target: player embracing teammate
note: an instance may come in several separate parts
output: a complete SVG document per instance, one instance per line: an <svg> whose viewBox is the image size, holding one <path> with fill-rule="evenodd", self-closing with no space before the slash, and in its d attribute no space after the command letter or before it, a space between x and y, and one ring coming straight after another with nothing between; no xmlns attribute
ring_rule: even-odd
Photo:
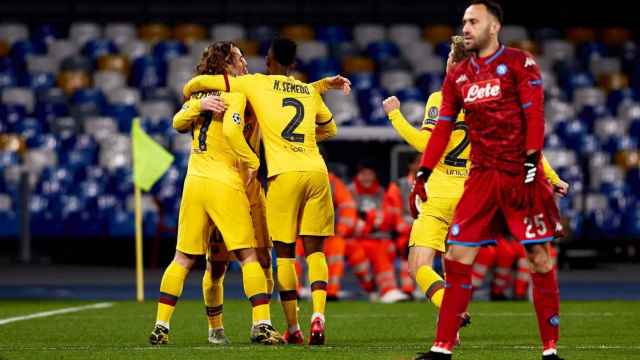
<svg viewBox="0 0 640 360"><path fill-rule="evenodd" d="M559 359L556 346L559 336L559 292L556 271L550 261L548 244L560 229L558 211L551 186L542 174L541 153L544 141L544 106L542 81L539 68L532 56L520 50L506 47L497 41L503 16L500 6L489 0L474 1L466 10L462 21L465 48L472 55L448 71L442 89L442 103L436 125L425 149L409 200L413 204L419 196L422 202L427 200L428 194L425 184L444 152L454 127L454 120L463 108L471 147L470 158L472 165L461 199L456 208L447 241L449 246L445 257L446 285L438 320L436 338L429 352L420 354L418 359L451 359L462 315L466 312L471 296L471 268L480 246L494 243L497 236L508 232L525 246L532 273L533 297L543 349L543 360Z"/></svg>

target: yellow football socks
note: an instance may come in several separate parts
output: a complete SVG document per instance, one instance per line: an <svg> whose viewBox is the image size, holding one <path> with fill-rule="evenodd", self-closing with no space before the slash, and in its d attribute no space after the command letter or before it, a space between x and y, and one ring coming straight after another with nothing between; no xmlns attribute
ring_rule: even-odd
<svg viewBox="0 0 640 360"><path fill-rule="evenodd" d="M177 302L182 292L185 279L189 270L185 268L173 260L165 271L161 281L159 302L158 300L157 318L156 323L161 324L168 328L173 313Z"/></svg>
<svg viewBox="0 0 640 360"><path fill-rule="evenodd" d="M281 302L287 323L288 327L298 327L297 287L297 276L295 264L296 262L295 258L277 258L277 278L280 297Z"/></svg>
<svg viewBox="0 0 640 360"><path fill-rule="evenodd" d="M202 282L203 294L208 322L210 329L216 329L223 328L223 303L224 293L223 289L224 273L218 278L213 279L211 272L205 271Z"/></svg>
<svg viewBox="0 0 640 360"><path fill-rule="evenodd" d="M444 292L444 282L442 277L429 266L423 265L418 268L416 275L416 281L422 291L426 296L436 307L440 308Z"/></svg>
<svg viewBox="0 0 640 360"><path fill-rule="evenodd" d="M313 304L313 314L320 314L324 315L326 306L326 300L328 277L328 267L325 254L321 252L315 252L306 257L308 268L309 281L311 288L311 292Z"/></svg>
<svg viewBox="0 0 640 360"><path fill-rule="evenodd" d="M252 315L253 324L266 323L270 323L270 318L269 297L267 293L267 288L265 274L258 261L246 262L242 267L243 283L245 293L253 306Z"/></svg>

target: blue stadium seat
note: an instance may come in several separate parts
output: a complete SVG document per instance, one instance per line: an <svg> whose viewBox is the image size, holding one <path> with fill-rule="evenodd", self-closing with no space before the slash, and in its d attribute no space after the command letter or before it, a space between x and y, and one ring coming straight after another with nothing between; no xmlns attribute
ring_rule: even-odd
<svg viewBox="0 0 640 360"><path fill-rule="evenodd" d="M390 95L383 89L379 88L371 88L369 89L358 92L358 101L363 116L368 125L377 126L383 126L388 124L388 122L386 114L382 108L382 101Z"/></svg>
<svg viewBox="0 0 640 360"><path fill-rule="evenodd" d="M562 138L563 142L570 148L574 150L579 150L581 145L581 139L587 135L587 129L584 125L580 120L572 120L568 121L559 123L557 127L557 131L558 135Z"/></svg>
<svg viewBox="0 0 640 360"><path fill-rule="evenodd" d="M160 87L166 85L166 65L157 60L152 56L144 56L136 59L133 64L132 71L130 79L131 85L137 87L145 89L146 88Z"/></svg>
<svg viewBox="0 0 640 360"><path fill-rule="evenodd" d="M18 81L15 72L12 68L6 68L8 69L4 69L0 70L0 91L5 88L12 87L14 87L18 85ZM0 63L2 62L2 58L0 58Z"/></svg>
<svg viewBox="0 0 640 360"><path fill-rule="evenodd" d="M59 27L52 24L46 23L44 24L39 24L35 26L31 32L31 40L35 42L44 43L48 43L57 39L62 38L62 33Z"/></svg>
<svg viewBox="0 0 640 360"><path fill-rule="evenodd" d="M170 40L166 41L163 41L156 44L153 49L153 54L155 58L159 61L163 63L167 63L171 59L179 56L186 55L188 51L187 47L182 42L174 40Z"/></svg>
<svg viewBox="0 0 640 360"><path fill-rule="evenodd" d="M640 168L632 168L627 171L625 179L627 185L632 189L640 189Z"/></svg>
<svg viewBox="0 0 640 360"><path fill-rule="evenodd" d="M41 72L37 72L35 73L31 73L27 74L25 81L22 85L29 87L37 91L47 90L56 86L56 79L55 75L51 73Z"/></svg>
<svg viewBox="0 0 640 360"><path fill-rule="evenodd" d="M117 238L122 238L134 236L133 235L135 231L134 213L125 211L121 209L117 209L113 214L108 220L109 236Z"/></svg>
<svg viewBox="0 0 640 360"><path fill-rule="evenodd" d="M618 111L620 104L626 101L632 101L637 98L636 93L630 88L625 88L623 89L615 89L611 90L607 96L607 108L609 112L615 116L618 116Z"/></svg>
<svg viewBox="0 0 640 360"><path fill-rule="evenodd" d="M632 205L625 209L623 216L622 226L623 232L626 236L628 236L636 238L640 237L640 206L637 197Z"/></svg>
<svg viewBox="0 0 640 360"><path fill-rule="evenodd" d="M338 43L345 42L350 40L350 35L344 27L338 26L317 26L315 32L317 40L323 41L330 44L334 43Z"/></svg>
<svg viewBox="0 0 640 360"><path fill-rule="evenodd" d="M125 133L130 131L133 118L139 115L136 106L132 105L122 104L112 104L107 107L106 115L114 118L118 124L118 131Z"/></svg>
<svg viewBox="0 0 640 360"><path fill-rule="evenodd" d="M87 42L82 49L82 54L95 62L100 56L104 55L115 54L119 52L115 44L111 40L107 39L94 39Z"/></svg>
<svg viewBox="0 0 640 360"><path fill-rule="evenodd" d="M46 123L42 122L35 118L31 117L28 117L15 124L15 125L11 131L22 135L25 139L29 139L33 137L44 133L48 131Z"/></svg>
<svg viewBox="0 0 640 360"><path fill-rule="evenodd" d="M16 104L0 104L0 122L4 123L7 128L12 129L14 128L16 124L23 120L26 116L26 109L24 106Z"/></svg>
<svg viewBox="0 0 640 360"><path fill-rule="evenodd" d="M639 143L634 139L628 136L624 135L625 136L613 136L608 139L602 146L602 150L609 152L610 154L614 154L622 150L636 149Z"/></svg>
<svg viewBox="0 0 640 360"><path fill-rule="evenodd" d="M400 52L396 44L392 42L388 41L379 41L371 43L367 47L367 53L377 64L383 60L388 58L399 57Z"/></svg>
<svg viewBox="0 0 640 360"><path fill-rule="evenodd" d="M401 102L408 101L413 101L411 100L422 102L426 104L426 97L424 93L418 88L414 87L410 87L399 91L395 94Z"/></svg>
<svg viewBox="0 0 640 360"><path fill-rule="evenodd" d="M14 65L19 65L23 69L28 55L39 55L46 54L47 50L46 44L42 42L36 42L28 40L19 40L12 45L10 52L11 58L17 63Z"/></svg>
<svg viewBox="0 0 640 360"><path fill-rule="evenodd" d="M176 94L173 90L167 87L149 87L142 89L142 98L144 102L149 101L163 101L170 102L174 104L177 104Z"/></svg>
<svg viewBox="0 0 640 360"><path fill-rule="evenodd" d="M45 101L43 102L37 102L35 108L35 116L39 119L44 122L50 123L54 119L60 117L69 116L69 110L68 106L66 102L57 102Z"/></svg>
<svg viewBox="0 0 640 360"><path fill-rule="evenodd" d="M348 77L352 84L352 88L356 90L364 90L378 86L377 78L374 73L370 72L359 72L355 73L349 75Z"/></svg>
<svg viewBox="0 0 640 360"><path fill-rule="evenodd" d="M428 72L419 75L415 81L416 85L419 89L425 93L429 94L435 91L440 90L442 83L444 79L444 74L440 72Z"/></svg>
<svg viewBox="0 0 640 360"><path fill-rule="evenodd" d="M327 76L332 76L340 73L340 67L338 63L334 59L328 58L322 58L320 59L314 59L309 62L305 67L307 72L309 76L309 81L315 81Z"/></svg>
<svg viewBox="0 0 640 360"><path fill-rule="evenodd" d="M627 134L638 142L640 142L640 119L635 119L633 120L632 120L628 127Z"/></svg>
<svg viewBox="0 0 640 360"><path fill-rule="evenodd" d="M79 89L71 96L71 102L73 105L73 111L80 111L82 114L93 115L101 114L106 108L107 103L103 92L98 88L87 88L83 89Z"/></svg>
<svg viewBox="0 0 640 360"><path fill-rule="evenodd" d="M576 53L577 60L586 68L589 68L590 63L592 58L597 57L608 57L608 51L607 47L603 43L597 42L587 42L577 46Z"/></svg>

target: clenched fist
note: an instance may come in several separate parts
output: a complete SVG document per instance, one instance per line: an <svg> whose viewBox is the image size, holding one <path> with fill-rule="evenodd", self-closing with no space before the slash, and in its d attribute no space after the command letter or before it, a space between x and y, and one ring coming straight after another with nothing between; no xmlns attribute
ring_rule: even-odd
<svg viewBox="0 0 640 360"><path fill-rule="evenodd" d="M390 97L389 97L383 101L383 107L384 111L388 114L394 110L399 109L400 107L400 102L396 96L392 96Z"/></svg>

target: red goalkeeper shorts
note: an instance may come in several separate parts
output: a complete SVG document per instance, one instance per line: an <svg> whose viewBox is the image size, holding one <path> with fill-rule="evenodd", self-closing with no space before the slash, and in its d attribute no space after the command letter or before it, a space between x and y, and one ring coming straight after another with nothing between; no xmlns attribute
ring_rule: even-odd
<svg viewBox="0 0 640 360"><path fill-rule="evenodd" d="M552 240L560 233L562 228L559 217L559 213L554 197L552 188L544 177L541 167L534 183L527 185L535 187L530 191L530 199L528 207L520 205L526 189L524 184L522 175L512 175L493 169L481 169L475 168L471 172L465 186L464 192L455 210L448 237L448 244L474 247L495 244L498 236L505 234L510 234L524 245L529 244L544 243Z"/></svg>

